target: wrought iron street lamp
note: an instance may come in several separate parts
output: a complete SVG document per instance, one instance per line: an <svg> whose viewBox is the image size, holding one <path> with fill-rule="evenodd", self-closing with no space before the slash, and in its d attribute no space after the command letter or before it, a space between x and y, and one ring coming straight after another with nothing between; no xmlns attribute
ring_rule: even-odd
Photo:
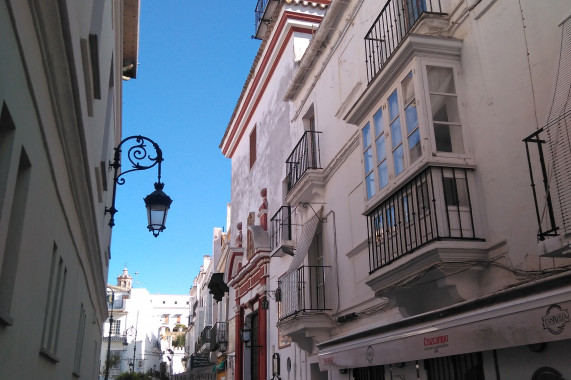
<svg viewBox="0 0 571 380"><path fill-rule="evenodd" d="M113 323L114 319L113 318L114 296L114 292L112 289L111 294L108 294L107 302L109 306L110 311L109 326L109 332L107 352L107 356L105 368L105 380L108 380L109 377L110 357L111 350L110 349L112 334Z"/></svg>
<svg viewBox="0 0 571 380"><path fill-rule="evenodd" d="M114 220L114 215L118 211L115 207L116 195L116 187L125 183L123 176L130 172L149 169L155 166L158 166L158 179L154 186L156 190L144 198L148 217L148 228L156 238L159 233L165 229L165 224L168 211L172 202L171 198L163 192L164 185L161 181L161 164L163 160L162 151L157 143L146 137L140 136L131 136L123 139L115 149L114 160L110 165L114 170L112 201L111 207L105 209L105 213L109 213L111 217L108 224L111 228L115 225ZM134 144L127 150L127 158L131 165L131 169L124 171L120 171L121 167L121 156L123 145L128 142ZM147 142L151 143L157 155L153 155L147 151Z"/></svg>

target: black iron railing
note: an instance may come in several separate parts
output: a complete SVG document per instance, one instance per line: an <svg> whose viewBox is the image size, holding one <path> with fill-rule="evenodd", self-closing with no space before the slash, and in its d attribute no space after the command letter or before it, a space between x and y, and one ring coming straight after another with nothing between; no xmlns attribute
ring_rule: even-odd
<svg viewBox="0 0 571 380"><path fill-rule="evenodd" d="M543 241L547 237L571 233L571 159L571 137L569 133L569 124L571 120L571 109L554 118L547 124L523 140L525 143L538 228L538 239Z"/></svg>
<svg viewBox="0 0 571 380"><path fill-rule="evenodd" d="M270 220L271 230L271 240L270 245L272 251L277 248L281 245L283 241L287 240L291 240L291 208L288 204L287 206L282 206Z"/></svg>
<svg viewBox="0 0 571 380"><path fill-rule="evenodd" d="M454 239L479 240L476 236L468 178L469 170L461 168L429 167L423 171L404 185L367 215L369 243L370 273L435 240Z"/></svg>
<svg viewBox="0 0 571 380"><path fill-rule="evenodd" d="M330 267L324 266L303 266L279 279L279 285L281 300L279 304L279 321L300 313L312 311L318 311L331 310L326 308L325 297L325 269Z"/></svg>
<svg viewBox="0 0 571 380"><path fill-rule="evenodd" d="M216 322L210 331L210 351L214 351L221 348L221 346L228 343L227 324L226 322Z"/></svg>
<svg viewBox="0 0 571 380"><path fill-rule="evenodd" d="M208 343L209 344L210 343L211 331L212 327L210 326L206 326L202 331L199 336L196 344L196 352L200 352L203 350L203 346Z"/></svg>
<svg viewBox="0 0 571 380"><path fill-rule="evenodd" d="M365 38L366 60L367 76L369 84L381 70L417 21L419 20L422 14L426 13L439 14L444 15L440 0L388 0L366 35Z"/></svg>
<svg viewBox="0 0 571 380"><path fill-rule="evenodd" d="M299 180L308 169L321 169L319 137L322 132L310 131L306 131L303 135L286 161L286 167L288 187L288 192L292 189Z"/></svg>
<svg viewBox="0 0 571 380"><path fill-rule="evenodd" d="M263 21L265 11L270 0L258 0L255 10L255 33L256 35L258 30L260 26L260 25Z"/></svg>

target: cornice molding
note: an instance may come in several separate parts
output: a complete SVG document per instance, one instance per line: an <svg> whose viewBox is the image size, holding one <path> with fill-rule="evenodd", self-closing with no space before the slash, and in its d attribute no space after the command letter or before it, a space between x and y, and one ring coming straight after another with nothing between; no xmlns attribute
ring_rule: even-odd
<svg viewBox="0 0 571 380"><path fill-rule="evenodd" d="M284 11L275 27L268 33L273 34L272 40L264 40L256 57L253 64L224 136L220 145L223 154L228 158L232 157L258 105L288 43L294 32L313 33L321 21L322 16L311 15L288 11Z"/></svg>
<svg viewBox="0 0 571 380"><path fill-rule="evenodd" d="M416 57L452 58L458 60L460 57L463 45L462 40L446 37L423 35L410 34L403 41L401 46L396 51L376 77L367 87L342 119L348 123L356 125L360 125L368 115L383 94L394 82L396 78L404 67Z"/></svg>

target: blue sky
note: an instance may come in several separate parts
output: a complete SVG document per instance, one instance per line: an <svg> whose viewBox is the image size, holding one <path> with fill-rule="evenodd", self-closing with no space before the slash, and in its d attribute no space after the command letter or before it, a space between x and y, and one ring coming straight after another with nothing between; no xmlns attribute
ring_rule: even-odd
<svg viewBox="0 0 571 380"><path fill-rule="evenodd" d="M224 157L218 147L244 84L260 42L250 38L254 31L254 11L256 0L245 1L141 0L139 48L139 65L136 79L123 82L123 138L133 135L143 135L157 142L163 151L162 181L166 184L164 190L173 200L168 217L166 230L156 238L146 229L146 213L143 198L154 190L157 173L155 169L130 173L125 176L125 184L117 188L115 224L112 238L109 283L113 284L126 264L138 287L146 287L151 293L172 294L186 294L203 261L203 256L211 254L213 227L226 227L226 206L230 201L230 160ZM123 166L127 161L123 155Z"/></svg>

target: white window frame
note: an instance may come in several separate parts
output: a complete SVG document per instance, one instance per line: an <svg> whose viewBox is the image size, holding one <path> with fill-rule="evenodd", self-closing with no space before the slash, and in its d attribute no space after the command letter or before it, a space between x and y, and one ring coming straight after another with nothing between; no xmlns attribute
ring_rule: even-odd
<svg viewBox="0 0 571 380"><path fill-rule="evenodd" d="M461 163L465 164L466 160L472 158L471 149L467 135L466 120L463 107L464 102L463 93L464 95L463 83L460 76L460 64L454 61L433 59L429 58L422 58L420 62L422 72L423 98L418 100L423 101L423 107L426 111L424 117L426 121L425 127L426 133L425 137L429 137L430 141L430 154L434 157L448 159L441 162L457 163L449 159L459 159ZM433 118L431 114L431 104L428 79L427 66L433 66L451 68L453 73L457 102L464 153L438 151L437 149Z"/></svg>
<svg viewBox="0 0 571 380"><path fill-rule="evenodd" d="M424 142L427 132L424 108L426 103L420 98L425 95L422 86L422 82L418 79L418 75L420 67L417 61L411 64L407 66L395 80L393 85L386 90L380 100L365 119L360 129L360 135L361 145L363 181L365 182L365 199L366 203L374 202L385 194L413 168L420 164L426 156L427 149ZM400 122L401 141L398 146L403 146L403 170L395 175L395 164L393 152L396 150L392 146L392 138L391 123L395 120L390 120L388 98L397 90L398 108L398 115ZM412 71L413 76L412 83L415 96L418 124L411 133L408 133L402 86L402 83ZM369 124L369 138L373 155L374 185L374 193L369 199L366 187L366 177L371 172L365 173L364 153L367 147L363 147L363 129ZM418 129L420 135L421 155L412 164L410 160L410 150L408 137ZM377 161L377 148L376 141L384 135L386 156L381 161ZM379 167L383 162L387 162L387 173L388 181L385 186L380 187ZM380 109L382 113L383 130L378 136L376 135L374 117Z"/></svg>
<svg viewBox="0 0 571 380"><path fill-rule="evenodd" d="M375 205L391 191L409 178L410 174L428 162L433 164L474 165L466 125L466 118L463 107L464 101L463 95L464 91L459 61L423 57L414 60L395 77L392 86L386 88L379 100L371 110L360 126L361 154L362 160L364 160L363 129L368 123L370 128L370 138L373 157L375 188L374 194L369 198L364 186L365 210L369 209ZM454 76L454 80L463 147L463 153L437 151L432 114L427 70L427 66L451 68ZM413 76L412 80L417 111L418 129L420 136L421 156L411 163L408 136L415 132L408 133L406 124L405 107L402 86L403 81L412 70ZM404 152L404 170L396 176L395 171L392 143L392 138L389 121L388 99L397 89L402 141ZM378 170L380 164L377 160L377 153L374 116L380 108L383 114L386 157L388 164L388 185L381 188ZM363 183L366 177L364 161L361 166Z"/></svg>

